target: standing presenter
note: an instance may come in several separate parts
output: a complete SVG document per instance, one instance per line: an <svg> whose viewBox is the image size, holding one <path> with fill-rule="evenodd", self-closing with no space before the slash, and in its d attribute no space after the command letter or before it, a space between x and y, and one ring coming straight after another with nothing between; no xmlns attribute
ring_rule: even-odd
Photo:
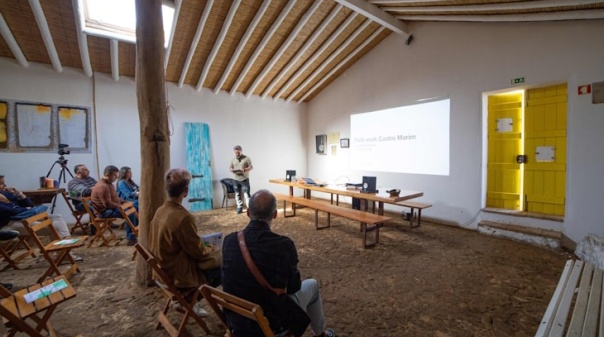
<svg viewBox="0 0 604 337"><path fill-rule="evenodd" d="M250 192L249 173L253 168L252 162L250 158L242 153L242 148L240 145L236 145L233 149L235 154L235 158L231 162L229 170L233 173L233 184L237 205L237 213L239 214L243 212L243 201L241 195L242 193L244 195L246 207L249 207Z"/></svg>

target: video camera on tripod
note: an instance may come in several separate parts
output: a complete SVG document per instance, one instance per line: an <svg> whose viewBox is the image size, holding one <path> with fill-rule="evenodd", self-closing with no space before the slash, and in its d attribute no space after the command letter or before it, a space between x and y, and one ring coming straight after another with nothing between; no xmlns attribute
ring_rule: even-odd
<svg viewBox="0 0 604 337"><path fill-rule="evenodd" d="M58 154L62 156L64 155L68 155L70 154L70 150L68 149L69 145L67 144L59 144L58 147Z"/></svg>

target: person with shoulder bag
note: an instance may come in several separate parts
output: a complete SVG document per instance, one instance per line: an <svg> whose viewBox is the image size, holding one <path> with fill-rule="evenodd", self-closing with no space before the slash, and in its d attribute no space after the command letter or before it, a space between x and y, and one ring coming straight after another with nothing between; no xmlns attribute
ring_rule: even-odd
<svg viewBox="0 0 604 337"><path fill-rule="evenodd" d="M332 329L325 330L325 320L318 283L315 279L302 280L297 266L298 256L294 242L288 237L271 232L270 224L277 215L277 200L268 190L260 190L251 197L247 214L251 221L243 231L232 233L225 237L222 250L222 283L224 291L257 304L261 306L276 336L282 336L290 333L297 337L302 336L309 325L315 337L334 337L336 332ZM225 315L229 331L233 337L247 337L263 335L257 323L233 312L225 310Z"/></svg>

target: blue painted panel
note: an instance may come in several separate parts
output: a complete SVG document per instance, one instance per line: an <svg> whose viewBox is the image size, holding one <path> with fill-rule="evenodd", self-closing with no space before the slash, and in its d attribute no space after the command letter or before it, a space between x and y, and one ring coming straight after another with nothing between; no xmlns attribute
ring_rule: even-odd
<svg viewBox="0 0 604 337"><path fill-rule="evenodd" d="M187 158L187 169L192 173L193 177L189 190L189 194L188 198L191 212L210 210L213 208L213 192L212 175L210 155L210 134L208 124L202 123L185 123L186 144Z"/></svg>

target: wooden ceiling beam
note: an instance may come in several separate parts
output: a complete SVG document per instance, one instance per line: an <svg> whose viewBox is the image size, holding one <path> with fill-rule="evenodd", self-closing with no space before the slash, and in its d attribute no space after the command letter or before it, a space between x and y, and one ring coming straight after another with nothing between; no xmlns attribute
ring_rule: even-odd
<svg viewBox="0 0 604 337"><path fill-rule="evenodd" d="M358 37L360 33L368 27L373 21L367 18L364 23L355 30L334 52L332 52L328 58L322 62L320 66L314 70L312 74L306 78L304 82L297 87L288 97L285 102L289 102L317 76L338 56Z"/></svg>
<svg viewBox="0 0 604 337"><path fill-rule="evenodd" d="M254 17L241 40L240 40L236 49L220 79L218 83L214 89L214 93L218 94L231 72L234 66L247 42L269 6L272 0L264 0L262 5Z"/></svg>
<svg viewBox="0 0 604 337"><path fill-rule="evenodd" d="M395 7L382 7L381 9L388 12L397 13L428 13L457 12L481 12L504 11L524 10L533 9L550 9L560 7L587 5L602 3L602 0L541 0L539 1L530 1L507 3L491 3L485 4L463 5L439 6Z"/></svg>
<svg viewBox="0 0 604 337"><path fill-rule="evenodd" d="M246 93L246 97L250 97L258 85L264 78L268 72L272 69L275 64L290 45L298 35L301 30L323 2L317 0L307 11L303 16L296 26L285 41L281 45L278 50L256 78Z"/></svg>
<svg viewBox="0 0 604 337"><path fill-rule="evenodd" d="M551 12L524 14L492 15L408 15L400 15L396 17L406 20L425 21L469 22L526 22L549 21L582 20L604 19L604 9L594 9L592 10L584 10L557 12Z"/></svg>
<svg viewBox="0 0 604 337"><path fill-rule="evenodd" d="M56 47L53 41L48 24L41 5L39 0L28 0L33 13L39 29L49 57L55 71L61 73L63 69L57 52Z"/></svg>
<svg viewBox="0 0 604 337"><path fill-rule="evenodd" d="M200 91L206 78L208 74L212 64L222 44L231 25L241 1L242 0L235 0L232 4L226 19L224 22L218 37L214 43L214 45L205 63L199 78L196 89L198 91Z"/></svg>
<svg viewBox="0 0 604 337"><path fill-rule="evenodd" d="M111 39L110 42L110 51L111 67L112 77L114 81L118 81L119 79L119 53L118 41L115 39Z"/></svg>
<svg viewBox="0 0 604 337"><path fill-rule="evenodd" d="M86 35L83 31L83 10L80 0L72 0L72 6L74 13L74 18L76 29L76 33L82 66L84 73L87 77L92 77L93 73L90 58Z"/></svg>
<svg viewBox="0 0 604 337"><path fill-rule="evenodd" d="M26 58L13 35L7 23L4 18L1 12L0 14L0 33L4 39L7 43L11 51L20 65L23 67L28 67L29 63Z"/></svg>
<svg viewBox="0 0 604 337"><path fill-rule="evenodd" d="M235 83L231 89L230 94L232 95L236 93L237 89L251 68L256 59L268 43L280 25L287 16L296 3L296 0L289 0L288 3L281 12L279 16L272 25L269 30L265 35L260 43L256 48L253 54L247 61L246 65L244 69L239 75Z"/></svg>
<svg viewBox="0 0 604 337"><path fill-rule="evenodd" d="M341 33L351 25L354 20L359 14L356 12L352 12L344 22L339 26L337 30L333 32L330 36L322 45L310 58L306 60L304 64L297 70L281 88L273 98L275 100L279 99L282 94L286 91L319 56L338 38Z"/></svg>
<svg viewBox="0 0 604 337"><path fill-rule="evenodd" d="M383 4L387 5L402 4L417 3L438 2L444 2L448 0L368 0L367 2L371 4Z"/></svg>
<svg viewBox="0 0 604 337"><path fill-rule="evenodd" d="M172 48L175 33L178 21L180 11L182 3L182 0L176 0L174 4L175 8L172 24L170 36L166 50L164 60L164 69L167 69ZM163 16L163 11L162 14Z"/></svg>
<svg viewBox="0 0 604 337"><path fill-rule="evenodd" d="M407 25L381 9L363 0L333 0L377 23L387 28L400 35L409 35Z"/></svg>
<svg viewBox="0 0 604 337"><path fill-rule="evenodd" d="M185 79L194 55L198 45L206 23L210 13L214 0L208 0L205 7L200 20L198 24L197 30L192 42L184 65L182 69L178 84L179 88L183 86Z"/></svg>
<svg viewBox="0 0 604 337"><path fill-rule="evenodd" d="M321 25L316 29L310 38L309 38L288 63L271 82L265 90L262 95L262 99L266 98L266 97L270 92L273 88L303 55L320 35L325 29L334 19L343 7L341 4L337 4L326 19L322 21Z"/></svg>
<svg viewBox="0 0 604 337"><path fill-rule="evenodd" d="M298 104L304 102L306 98L315 92L326 80L330 79L333 75L356 55L360 52L386 29L385 27L381 26L368 38L352 52L348 56L342 60L333 68L319 81L310 89L298 100Z"/></svg>

